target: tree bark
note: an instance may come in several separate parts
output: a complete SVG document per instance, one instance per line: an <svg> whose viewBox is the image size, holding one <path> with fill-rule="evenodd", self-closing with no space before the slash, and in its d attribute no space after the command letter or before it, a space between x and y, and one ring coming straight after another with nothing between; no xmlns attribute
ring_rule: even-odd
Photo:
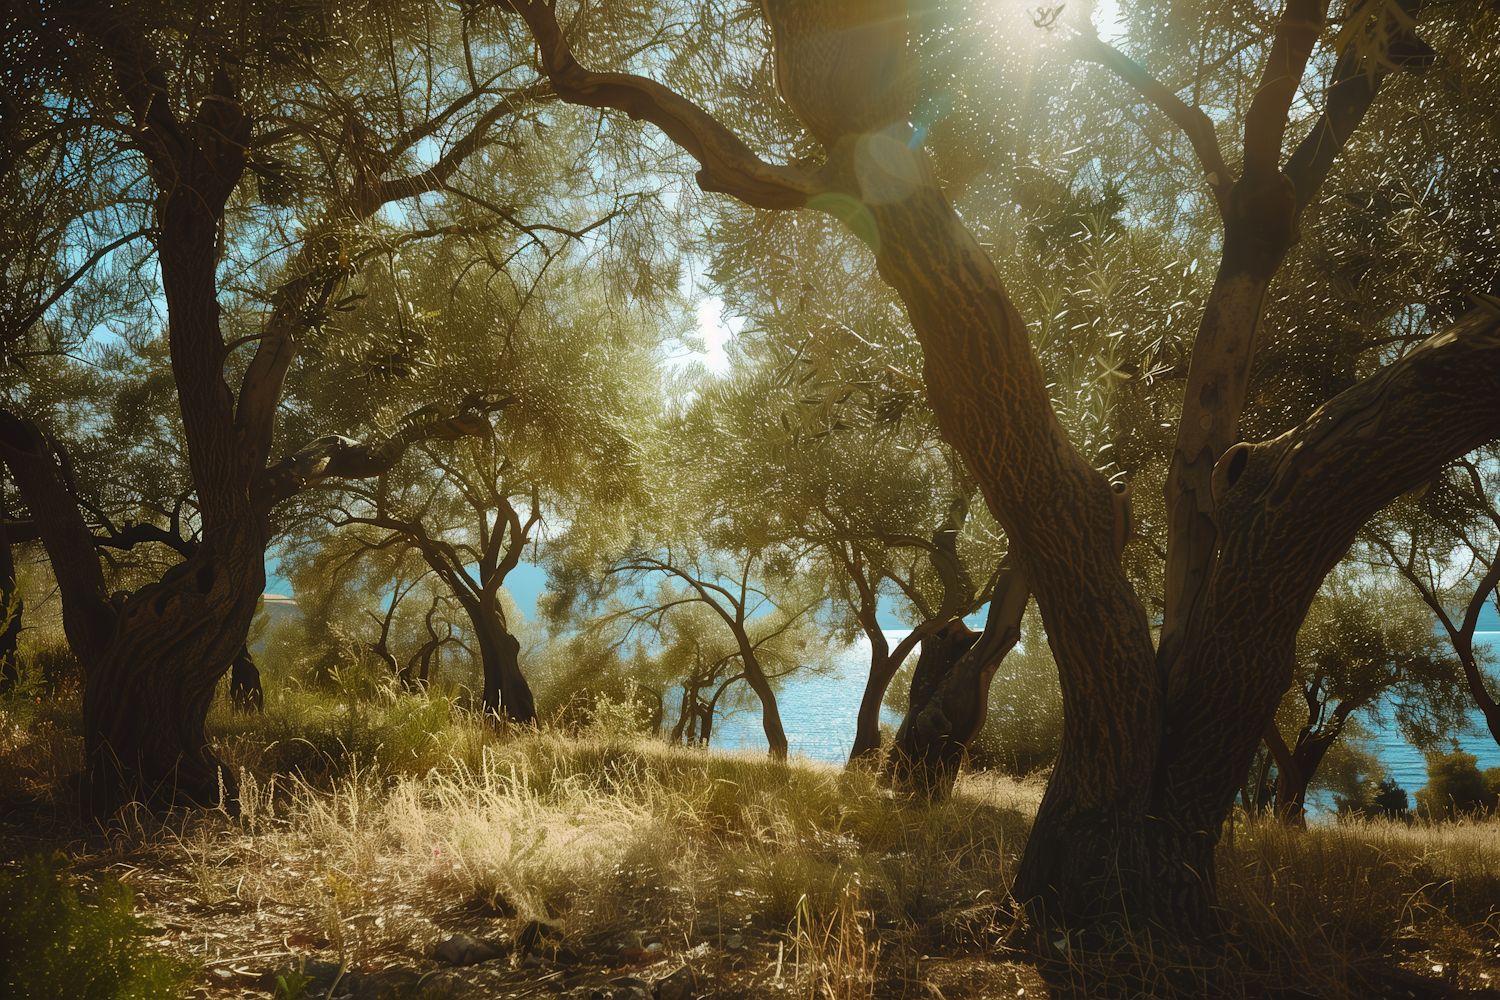
<svg viewBox="0 0 1500 1000"><path fill-rule="evenodd" d="M992 597L984 631L975 633L956 619L932 640L923 640L923 650L914 673L908 713L899 730L891 758L891 773L898 783L934 799L949 795L968 747L981 730L986 719L991 681L1001 662L1018 641L1020 624L1030 597L1026 579L1016 568L1003 570Z"/></svg>
<svg viewBox="0 0 1500 1000"><path fill-rule="evenodd" d="M232 705L236 711L259 713L264 711L264 692L262 686L260 673L246 645L239 652L232 664L229 697Z"/></svg>
<svg viewBox="0 0 1500 1000"><path fill-rule="evenodd" d="M479 647L484 676L483 707L486 712L501 715L513 722L524 724L534 723L536 716L533 695L519 665L520 642L507 630L493 599L460 594L459 600L469 614Z"/></svg>
<svg viewBox="0 0 1500 1000"><path fill-rule="evenodd" d="M1292 678L1296 633L1324 576L1342 557L1365 521L1391 500L1425 482L1448 463L1500 434L1500 301L1472 311L1383 370L1329 401L1299 426L1270 441L1232 447L1215 467L1213 487L1221 540L1218 558L1203 597L1203 614L1184 648L1183 672L1175 669L1167 697L1165 738L1151 784L1150 832L1153 855L1153 882L1163 893L1150 907L1171 927L1211 926L1212 887L1196 873L1212 872L1213 849L1243 771Z"/></svg>
<svg viewBox="0 0 1500 1000"><path fill-rule="evenodd" d="M965 460L1012 545L1012 556L1037 598L1062 681L1065 723L1058 760L1013 891L1020 901L1037 901L1035 912L1045 923L1100 923L1108 909L1118 916L1140 913L1146 855L1143 816L1161 728L1162 695L1146 613L1119 563L1115 542L1122 518L1110 486L1073 447L1056 418L1025 328L994 267L942 195L923 152L912 153L897 137L878 136L883 160L895 167L863 194L880 233L879 272L901 294L924 350L926 383L939 426Z"/></svg>
<svg viewBox="0 0 1500 1000"><path fill-rule="evenodd" d="M1305 786L1296 760L1291 750L1287 747L1278 727L1273 719L1264 732L1263 741L1268 753L1265 765L1261 770L1257 788L1257 811L1273 810L1279 819L1285 819L1280 810L1281 788L1284 784ZM1273 761L1278 771L1276 788L1271 788L1268 783L1269 767Z"/></svg>
<svg viewBox="0 0 1500 1000"><path fill-rule="evenodd" d="M959 659L974 643L948 641L960 634L950 628L957 619L973 611L982 600L957 550L957 538L970 509L967 497L960 495L951 502L947 518L935 529L928 555L942 586L942 600L935 613L922 608L930 616L891 651L878 621L878 597L872 583L866 579L857 548L851 557L839 552L862 598L857 616L872 645L870 676L859 711L859 725L851 761L876 753L880 747L879 712L887 686L914 647L921 642L923 650L913 676L912 697L921 687L924 701L909 703L892 761L898 766L887 770L905 784L914 781L930 794L946 784L937 772L919 779L912 772L928 762L942 770L940 761L959 758L984 722L981 707L978 725L970 731L966 709L954 708L965 719L953 733L941 706L934 706L927 719L943 716L943 739L957 739L962 745L954 752L918 753L916 741L926 740L933 731L930 725L918 732L911 723L929 707L928 701L952 676ZM982 693L970 683L963 692L964 696L986 698L993 666L981 683ZM934 642L929 652L929 642L948 634L950 639ZM965 680L979 681L965 672Z"/></svg>
<svg viewBox="0 0 1500 1000"><path fill-rule="evenodd" d="M138 590L121 609L119 628L85 689L84 720L89 752L89 774L85 804L91 815L107 816L128 802L139 801L155 809L181 804L237 809L237 780L209 749L204 725L218 682L243 647L264 583L264 537L257 527L250 536L224 531L205 537L197 554L155 583Z"/></svg>
<svg viewBox="0 0 1500 1000"><path fill-rule="evenodd" d="M1306 826L1305 811L1306 793L1313 777L1329 749L1338 737L1339 731L1316 731L1304 726L1292 750L1295 771L1286 772L1279 778L1276 792L1278 813L1287 821L1299 826Z"/></svg>
<svg viewBox="0 0 1500 1000"><path fill-rule="evenodd" d="M849 756L849 763L871 759L879 753L882 745L880 719L885 693L916 643L900 642L894 652L890 650L882 635L878 645L872 640L872 652L869 673L856 716L856 734Z"/></svg>
<svg viewBox="0 0 1500 1000"><path fill-rule="evenodd" d="M439 606L439 600L435 597L424 619L429 638L411 658L398 675L403 686L409 690L425 690L429 682L430 674L434 661L440 658L442 646L452 638L450 625L447 637L439 637L433 621Z"/></svg>

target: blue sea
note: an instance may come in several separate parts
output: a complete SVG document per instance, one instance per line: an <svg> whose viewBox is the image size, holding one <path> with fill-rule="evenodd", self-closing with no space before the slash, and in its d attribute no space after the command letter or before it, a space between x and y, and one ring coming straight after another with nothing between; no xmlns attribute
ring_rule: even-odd
<svg viewBox="0 0 1500 1000"><path fill-rule="evenodd" d="M777 700L792 752L821 762L844 763L855 734L857 710L868 672L869 642L862 638L839 656L832 673L792 681L784 686ZM1378 729L1374 750L1388 774L1410 793L1425 786L1427 782L1424 756L1403 740L1393 724ZM716 718L712 742L716 748L767 750L758 705ZM535 615L536 602L545 585L545 572L525 562L506 580L513 597L529 619ZM1500 748L1489 735L1478 709L1471 712L1471 731L1459 737L1459 748L1477 756L1480 769L1500 766ZM1491 602L1482 612L1475 646L1488 645L1500 655L1500 616ZM268 564L268 575L284 594L292 591L277 574L276 566ZM886 634L893 644L910 631L887 628ZM982 628L982 613L969 618L970 627ZM885 722L895 725L901 720L888 711L882 714Z"/></svg>
<svg viewBox="0 0 1500 1000"><path fill-rule="evenodd" d="M787 683L777 699L791 752L819 761L841 763L846 760L855 734L857 710L868 672L869 642L862 638L839 657L837 673ZM1427 784L1424 756L1402 738L1394 725L1389 723L1378 731L1374 749L1389 776L1410 793ZM716 720L712 745L721 749L767 750L758 704ZM1471 715L1471 731L1459 738L1460 749L1478 756L1480 769L1500 766L1500 748L1490 736L1477 709ZM1500 631L1476 632L1476 646L1500 644ZM908 632L886 630L893 645ZM882 720L894 725L901 720L887 710Z"/></svg>

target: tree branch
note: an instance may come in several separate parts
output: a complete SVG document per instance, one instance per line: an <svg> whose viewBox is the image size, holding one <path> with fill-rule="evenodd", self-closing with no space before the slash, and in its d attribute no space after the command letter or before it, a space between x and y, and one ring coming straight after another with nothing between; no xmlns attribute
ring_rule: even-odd
<svg viewBox="0 0 1500 1000"><path fill-rule="evenodd" d="M488 133L491 126L502 118L534 105L557 97L550 83L538 83L531 86L513 91L478 119L473 128L454 144L431 168L406 177L383 181L377 186L381 205L442 189L455 171L471 154L495 141ZM399 141L392 151L398 151L404 147ZM377 205L366 216L381 206Z"/></svg>
<svg viewBox="0 0 1500 1000"><path fill-rule="evenodd" d="M101 260L111 252L143 236L155 234L155 229L139 229L117 239L96 251L77 269L59 284L53 293L0 335L0 342L9 342L22 336L59 300Z"/></svg>
<svg viewBox="0 0 1500 1000"><path fill-rule="evenodd" d="M0 409L0 456L7 464L36 525L62 596L64 631L73 650L88 675L103 652L115 627L116 615L110 603L93 536L84 521L73 491L69 488L47 436L34 422Z"/></svg>
<svg viewBox="0 0 1500 1000"><path fill-rule="evenodd" d="M1185 133L1196 154L1205 178L1219 205L1221 214L1225 211L1226 199L1235 179L1223 158L1212 120L1200 108L1187 104L1168 88L1153 77L1140 65L1090 32L1079 35L1074 43L1080 58L1100 64L1113 71L1137 90Z"/></svg>
<svg viewBox="0 0 1500 1000"><path fill-rule="evenodd" d="M1387 21L1387 29L1398 27L1393 33L1398 41L1392 48L1393 58L1380 59L1370 66L1371 57L1362 54L1354 39L1347 41L1337 60L1326 96L1324 110L1311 130L1289 157L1283 169L1296 185L1298 213L1314 200L1334 161L1361 122L1386 76L1400 70L1417 71L1424 69L1432 51L1406 28L1394 25L1395 14L1383 8L1380 17ZM1417 13L1422 0L1396 0L1409 19Z"/></svg>
<svg viewBox="0 0 1500 1000"><path fill-rule="evenodd" d="M1313 48L1323 28L1328 0L1286 0L1262 77L1245 119L1244 140L1245 171L1279 172L1282 142L1289 112Z"/></svg>
<svg viewBox="0 0 1500 1000"><path fill-rule="evenodd" d="M258 463L265 464L273 444L275 420L285 374L297 354L296 336L305 328L310 305L320 312L342 272L342 250L333 234L336 220L330 217L312 230L288 269L292 277L277 289L255 353L243 376L235 420L238 430ZM385 205L440 189L468 156L488 143L487 131L502 115L513 114L547 97L548 85L540 84L517 91L495 105L432 168L410 176L369 185L363 201L354 207L357 219L368 218Z"/></svg>
<svg viewBox="0 0 1500 1000"><path fill-rule="evenodd" d="M654 80L630 74L592 72L582 67L573 55L551 5L537 0L511 0L511 6L525 19L539 47L542 66L560 98L572 104L625 111L631 118L649 121L702 164L696 178L702 190L726 193L756 207L782 209L802 207L818 189L813 176L797 168L773 166L758 158L741 139L692 102Z"/></svg>
<svg viewBox="0 0 1500 1000"><path fill-rule="evenodd" d="M1186 831L1201 829L1228 804L1217 796L1240 785L1241 770L1292 678L1297 630L1323 578L1345 553L1363 524L1389 501L1430 479L1451 461L1500 435L1500 299L1482 297L1483 304L1384 369L1326 403L1299 426L1270 441L1228 449L1213 471L1213 492L1219 515L1220 552L1192 633L1168 685L1167 728L1159 760L1158 793Z"/></svg>
<svg viewBox="0 0 1500 1000"><path fill-rule="evenodd" d="M318 438L296 453L265 469L252 486L252 498L257 510L267 512L277 504L307 487L330 478L361 479L377 477L395 466L411 445L430 438L453 439L490 432L488 413L515 400L508 396L497 405L472 394L457 407L445 404L431 404L403 417L395 434L382 440L363 443L337 435Z"/></svg>

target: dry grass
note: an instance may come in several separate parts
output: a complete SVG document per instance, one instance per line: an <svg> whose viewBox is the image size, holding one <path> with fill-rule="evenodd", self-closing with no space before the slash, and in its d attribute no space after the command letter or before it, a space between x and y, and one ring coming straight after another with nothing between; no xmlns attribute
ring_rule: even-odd
<svg viewBox="0 0 1500 1000"><path fill-rule="evenodd" d="M1444 823L1402 823L1386 820L1352 820L1300 830L1269 822L1240 825L1218 854L1221 900L1246 951L1262 964L1290 966L1327 996L1401 994L1413 986L1390 981L1391 968L1438 980L1451 988L1490 990L1500 982L1500 821L1492 818Z"/></svg>
<svg viewBox="0 0 1500 1000"><path fill-rule="evenodd" d="M60 777L80 764L65 705L24 723L0 722L0 803L43 797L0 824L6 854L62 845L84 873L122 875L138 889L143 914L159 926L161 947L208 962L204 993L221 997L270 993L267 972L309 955L340 963L350 976L393 966L429 971L434 944L453 931L510 943L542 929L540 945L447 975L446 990L478 996L557 994L624 972L647 980L687 963L698 995L850 998L1047 995L1041 978L1000 946L1010 922L1007 891L1043 786L987 774L964 776L953 799L938 805L894 801L870 774L801 760L778 765L761 756L682 749L612 731L503 733L437 699L391 697L356 702L296 693L278 700L264 718L214 714L217 750L241 774L243 813L134 818L108 838L87 833L68 815ZM1412 983L1483 990L1500 971L1500 826L1493 821L1417 826L1374 822L1291 830L1240 818L1220 853L1219 880L1236 954L1233 968L1155 970L1194 992L1265 996L1264 985L1294 982L1325 998L1402 995ZM1066 973L1053 995L1103 995L1066 987Z"/></svg>

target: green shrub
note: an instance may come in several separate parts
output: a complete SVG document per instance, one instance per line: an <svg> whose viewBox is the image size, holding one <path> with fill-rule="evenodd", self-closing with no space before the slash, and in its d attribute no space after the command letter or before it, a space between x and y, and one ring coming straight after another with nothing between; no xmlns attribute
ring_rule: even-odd
<svg viewBox="0 0 1500 1000"><path fill-rule="evenodd" d="M1335 801L1339 815L1367 818L1381 817L1394 820L1408 820L1410 805L1408 792L1392 779L1377 779L1366 777L1357 787L1355 793L1347 796L1335 794Z"/></svg>
<svg viewBox="0 0 1500 1000"><path fill-rule="evenodd" d="M1500 797L1477 767L1477 757L1472 754L1456 751L1449 754L1433 753L1427 757L1428 787L1416 793L1422 812L1435 819L1477 812L1493 812Z"/></svg>
<svg viewBox="0 0 1500 1000"><path fill-rule="evenodd" d="M68 1000L167 1000L178 995L192 968L152 950L141 941L142 925L133 914L133 892L119 881L103 884L95 898L84 902L68 881L66 856L58 853L27 857L17 869L0 872L0 993L8 997Z"/></svg>

